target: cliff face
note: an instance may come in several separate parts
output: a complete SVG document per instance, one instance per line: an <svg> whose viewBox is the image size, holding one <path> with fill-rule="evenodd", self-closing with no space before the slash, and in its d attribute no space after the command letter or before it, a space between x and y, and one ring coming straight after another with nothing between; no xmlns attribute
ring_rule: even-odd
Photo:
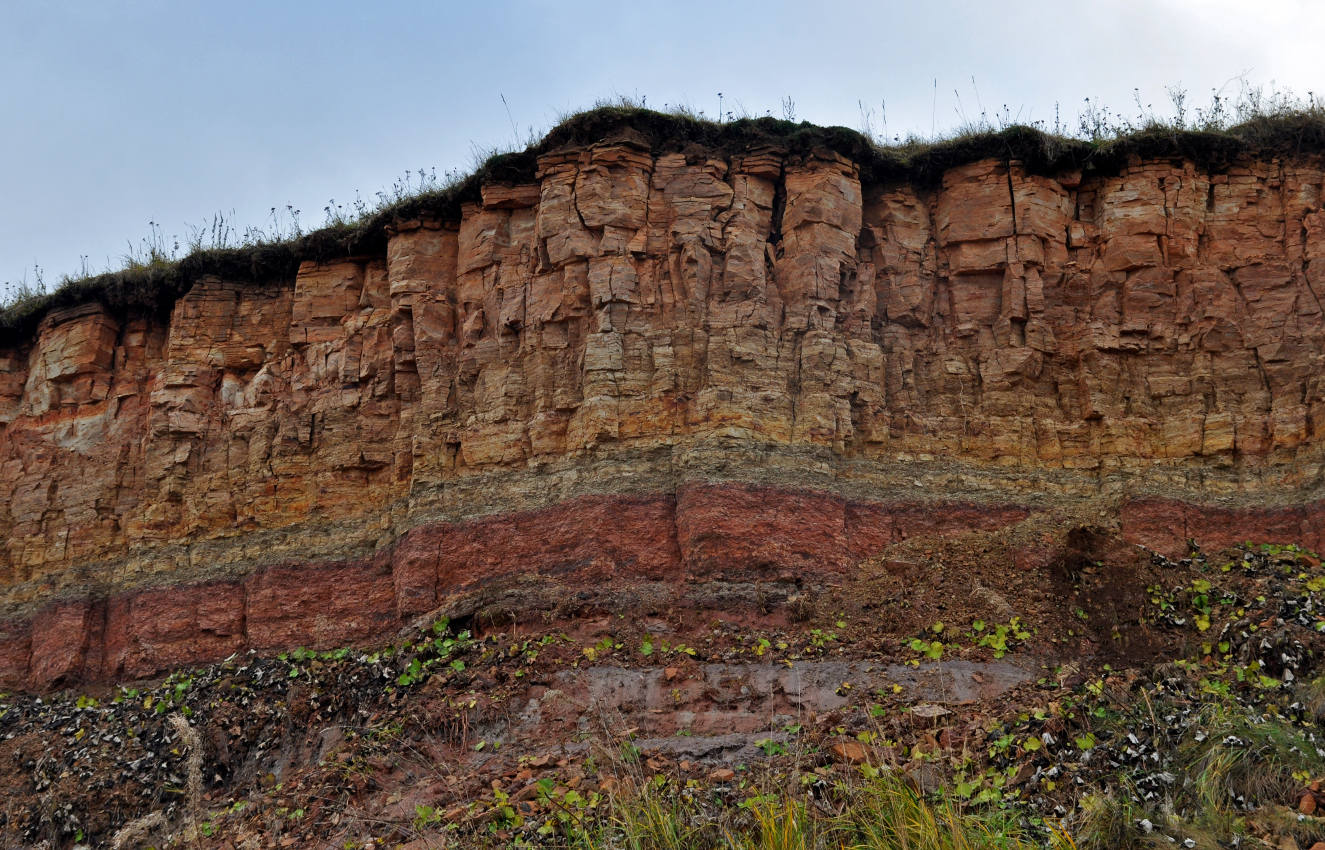
<svg viewBox="0 0 1325 850"><path fill-rule="evenodd" d="M1247 161L1213 175L1181 161L1133 161L1119 176L1031 175L1018 163L986 160L948 171L939 186L861 185L856 164L828 151L797 157L770 148L727 157L701 149L657 155L626 137L543 155L534 184L489 186L458 222L398 222L385 254L303 266L294 281L198 280L165 321L88 306L48 314L36 335L0 346L0 602L8 619L0 639L0 680L41 687L82 678L131 677L249 647L328 645L382 634L473 583L513 575L573 576L596 584L738 575L795 580L842 572L906 536L999 527L1061 504L1093 504L1131 540L1162 548L1263 537L1325 546L1322 458L1325 453L1325 168L1319 160Z"/></svg>

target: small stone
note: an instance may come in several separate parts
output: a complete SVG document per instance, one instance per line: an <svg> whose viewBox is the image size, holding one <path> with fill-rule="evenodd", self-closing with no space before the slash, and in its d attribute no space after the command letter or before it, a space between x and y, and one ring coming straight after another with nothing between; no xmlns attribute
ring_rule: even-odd
<svg viewBox="0 0 1325 850"><path fill-rule="evenodd" d="M862 743L855 741L844 741L833 744L830 749L833 755L840 761L853 764L862 764L868 761L868 752Z"/></svg>

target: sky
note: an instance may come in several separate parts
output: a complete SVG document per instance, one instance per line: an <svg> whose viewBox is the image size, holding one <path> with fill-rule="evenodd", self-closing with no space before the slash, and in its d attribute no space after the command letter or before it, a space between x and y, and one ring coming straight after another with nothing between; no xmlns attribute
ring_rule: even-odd
<svg viewBox="0 0 1325 850"><path fill-rule="evenodd" d="M570 112L624 96L658 108L680 104L712 116L724 112L782 117L789 97L797 120L871 130L882 137L942 134L982 117L1075 126L1086 97L1130 118L1141 103L1168 114L1170 87L1186 90L1190 105L1208 105L1213 90L1235 95L1240 84L1325 93L1325 3L1317 0L1105 0L1101 2L803 2L630 2L468 0L464 2L173 0L4 0L0 17L0 283L55 286L63 276L116 268L154 239L168 247L221 216L238 231L251 227L288 229L295 209L304 231L323 225L327 203L371 202L410 171L469 171L484 152L524 145Z"/></svg>

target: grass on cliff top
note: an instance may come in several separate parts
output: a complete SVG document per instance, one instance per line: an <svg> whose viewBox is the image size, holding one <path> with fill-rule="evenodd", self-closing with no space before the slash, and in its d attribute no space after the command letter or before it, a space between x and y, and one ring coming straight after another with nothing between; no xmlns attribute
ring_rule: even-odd
<svg viewBox="0 0 1325 850"><path fill-rule="evenodd" d="M1087 102L1076 127L1018 124L1008 113L990 119L986 114L947 137L932 140L883 138L872 132L869 113L862 107L863 130L762 116L716 121L684 108L662 113L628 101L605 103L564 118L542 138L521 150L492 154L465 177L451 172L439 183L434 176L378 196L375 208L357 201L352 217L328 204L327 226L304 234L295 216L292 226L277 226L267 231L251 228L238 235L225 225L196 233L181 257L178 245L169 246L156 229L126 260L125 269L67 278L49 293L38 271L36 285L8 282L0 290L0 347L18 344L50 311L98 301L114 312L165 315L198 278L209 275L242 282L289 281L302 261L383 253L389 224L423 217L456 221L463 205L479 201L482 184L532 182L539 157L557 149L626 136L657 154L696 148L725 153L768 147L794 154L831 150L859 164L863 183L936 183L948 169L986 158L1018 159L1032 172L1049 174L1076 169L1092 174L1117 173L1130 158L1182 158L1214 172L1245 156L1289 157L1325 153L1325 102L1311 94L1308 99L1245 88L1236 101L1214 96L1210 106L1187 111L1184 92L1171 91L1175 114L1163 118L1139 104L1133 120Z"/></svg>

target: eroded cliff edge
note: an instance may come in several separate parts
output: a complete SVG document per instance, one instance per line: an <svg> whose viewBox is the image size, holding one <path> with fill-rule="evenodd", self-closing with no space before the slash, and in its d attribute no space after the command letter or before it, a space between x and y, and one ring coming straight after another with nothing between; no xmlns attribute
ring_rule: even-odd
<svg viewBox="0 0 1325 850"><path fill-rule="evenodd" d="M1176 158L1131 161L1116 174L1033 173L1016 160L985 159L948 170L937 185L861 182L859 163L829 150L657 151L633 134L543 153L533 183L489 183L457 220L396 221L380 253L302 265L293 280L198 279L165 318L90 303L48 313L35 333L0 346L0 573L3 577L0 680L35 687L135 676L244 649L337 644L384 634L473 583L529 574L595 585L722 576L793 581L840 573L907 536L997 528L1064 504L1118 526L1127 539L1164 549L1261 537L1325 546L1322 459L1325 422L1325 165L1318 156L1244 159L1216 171Z"/></svg>

